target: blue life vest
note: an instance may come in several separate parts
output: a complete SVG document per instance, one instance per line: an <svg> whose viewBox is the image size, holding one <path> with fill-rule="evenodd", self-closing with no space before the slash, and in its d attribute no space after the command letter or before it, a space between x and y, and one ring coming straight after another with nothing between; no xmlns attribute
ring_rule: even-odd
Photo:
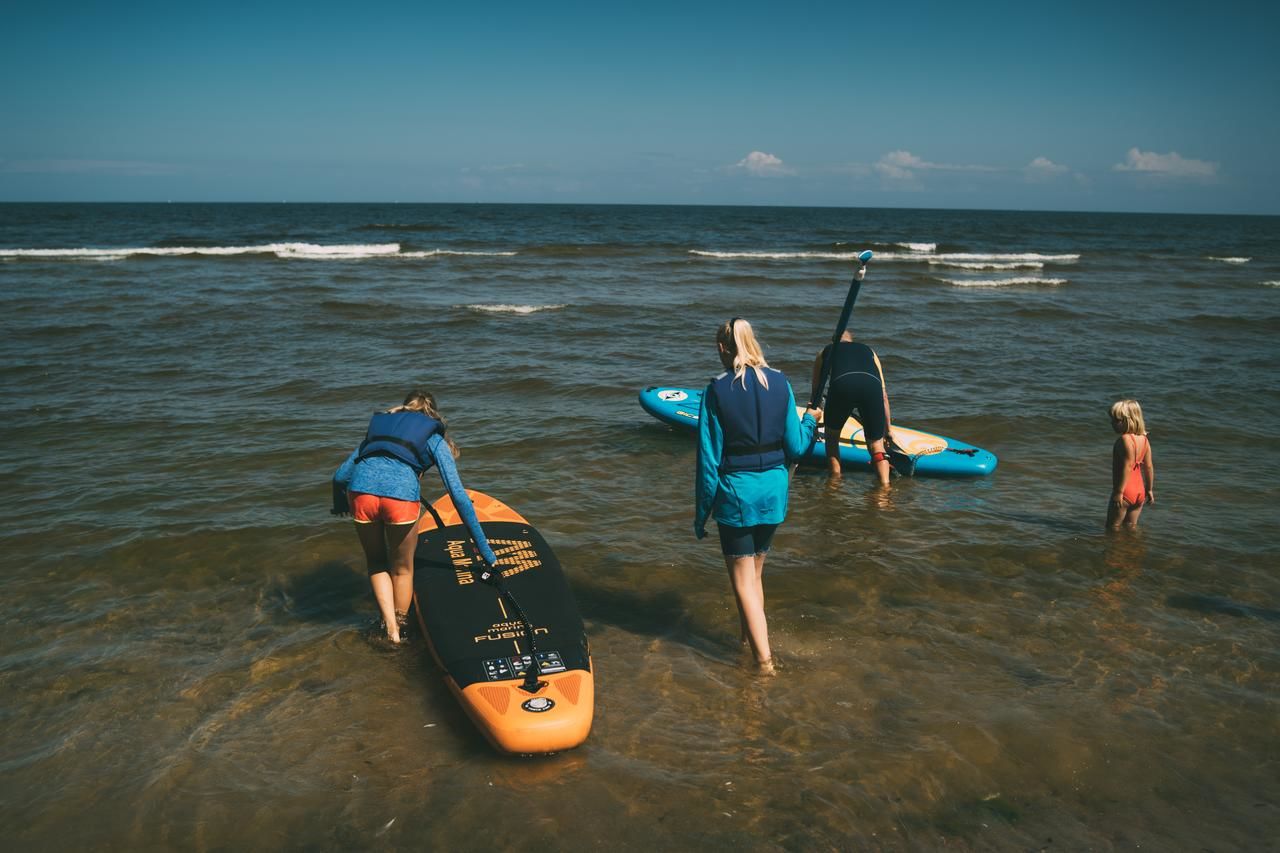
<svg viewBox="0 0 1280 853"><path fill-rule="evenodd" d="M767 388L760 384L753 368L747 368L741 381L731 372L725 372L711 381L710 389L724 434L724 447L719 469L722 474L737 471L764 471L785 463L784 439L788 417L789 385L782 372L762 367L770 381Z"/></svg>
<svg viewBox="0 0 1280 853"><path fill-rule="evenodd" d="M374 414L371 419L365 439L359 448L358 461L374 456L390 456L407 464L419 475L433 465L431 457L427 452L427 441L432 435L445 433L444 426L437 420L419 412L407 411L403 412Z"/></svg>

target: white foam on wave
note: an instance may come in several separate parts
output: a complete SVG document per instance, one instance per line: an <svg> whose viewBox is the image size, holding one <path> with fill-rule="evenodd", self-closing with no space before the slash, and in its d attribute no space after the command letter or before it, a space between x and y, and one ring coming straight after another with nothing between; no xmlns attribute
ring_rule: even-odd
<svg viewBox="0 0 1280 853"><path fill-rule="evenodd" d="M394 255L399 254L399 243L327 245L295 242L291 243L276 243L253 246L179 247L94 248L56 249L0 249L0 257L84 260L118 260L132 256L229 256L253 254L273 254L280 258L295 259L353 259Z"/></svg>
<svg viewBox="0 0 1280 853"><path fill-rule="evenodd" d="M1062 278L1044 278L1036 276L1023 276L997 279L958 279L940 278L936 280L955 286L966 287L998 287L1014 285L1047 285L1056 286L1068 283L1068 279Z"/></svg>
<svg viewBox="0 0 1280 853"><path fill-rule="evenodd" d="M927 260L969 262L981 262L1004 263L1016 262L1073 263L1082 257L1078 254L1007 253L944 253L930 256L926 258L907 256L898 259L917 260Z"/></svg>
<svg viewBox="0 0 1280 853"><path fill-rule="evenodd" d="M90 262L95 263L118 262L127 259L127 254L115 252L95 251L89 254L69 255L37 255L17 254L26 250L0 250L0 262L9 263L18 261L25 257L48 257L71 262Z"/></svg>
<svg viewBox="0 0 1280 853"><path fill-rule="evenodd" d="M400 253L397 257L408 258L422 258L442 256L483 256L508 257L517 255L517 251L471 251L436 249L434 250L406 252Z"/></svg>
<svg viewBox="0 0 1280 853"><path fill-rule="evenodd" d="M932 258L927 261L931 265L942 266L952 268L970 270L990 270L1043 269L1044 262L1038 261L996 262L972 262L941 260Z"/></svg>
<svg viewBox="0 0 1280 853"><path fill-rule="evenodd" d="M294 244L277 244L273 250L279 258L298 258L319 259L329 258L353 259L397 255L401 249L398 243L382 244L333 245L329 246L301 243Z"/></svg>
<svg viewBox="0 0 1280 853"><path fill-rule="evenodd" d="M1075 253L1051 254L1037 253L949 253L935 254L932 250L937 244L921 243L911 244L899 243L900 246L922 247L920 251L898 252L877 252L872 261L921 262L954 266L965 264L1005 264L1009 266L994 266L972 267L986 269L1041 269L1046 263L1063 264L1077 262L1082 255ZM689 255L715 259L740 260L856 260L860 252L786 251L721 251L689 249Z"/></svg>
<svg viewBox="0 0 1280 853"><path fill-rule="evenodd" d="M893 244L913 251L915 252L928 253L936 252L937 243L911 242L900 242Z"/></svg>
<svg viewBox="0 0 1280 853"><path fill-rule="evenodd" d="M1280 281L1263 281L1262 284L1269 287L1280 287Z"/></svg>
<svg viewBox="0 0 1280 853"><path fill-rule="evenodd" d="M1035 253L946 253L938 254L922 251L896 252L876 252L872 262L884 261L940 263L946 262L963 263L1019 263L1023 264L1074 263L1082 256L1077 253L1051 254ZM688 250L690 255L718 259L775 260L855 260L860 252L824 252L802 251L793 252ZM915 244L924 246L933 244Z"/></svg>
<svg viewBox="0 0 1280 853"><path fill-rule="evenodd" d="M1210 260L1233 264L1244 264L1249 262L1253 259L1250 257L1242 257L1234 256L1226 257L1208 256L1209 261Z"/></svg>
<svg viewBox="0 0 1280 853"><path fill-rule="evenodd" d="M527 315L543 311L559 310L565 308L567 304L533 305L501 304L469 304L453 306L457 308L463 308L482 313Z"/></svg>
<svg viewBox="0 0 1280 853"><path fill-rule="evenodd" d="M786 260L804 259L847 260L856 259L861 252L801 252L723 251L689 250L689 254L701 257L720 259Z"/></svg>

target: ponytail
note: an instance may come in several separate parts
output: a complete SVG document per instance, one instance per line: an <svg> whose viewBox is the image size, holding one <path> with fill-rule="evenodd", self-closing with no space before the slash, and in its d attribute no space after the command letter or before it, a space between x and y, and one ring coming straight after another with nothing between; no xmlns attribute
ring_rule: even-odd
<svg viewBox="0 0 1280 853"><path fill-rule="evenodd" d="M768 389L768 379L762 368L768 367L760 345L749 322L743 318L735 317L722 324L717 333L717 341L731 357L733 370L735 379L742 381L745 389L745 373L748 366L755 371L756 378L764 388Z"/></svg>

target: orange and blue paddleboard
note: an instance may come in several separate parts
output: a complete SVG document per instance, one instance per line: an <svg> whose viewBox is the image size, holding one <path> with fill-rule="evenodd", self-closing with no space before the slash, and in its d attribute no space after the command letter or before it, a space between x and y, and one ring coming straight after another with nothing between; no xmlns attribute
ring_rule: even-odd
<svg viewBox="0 0 1280 853"><path fill-rule="evenodd" d="M590 654L584 626L561 567L547 542L528 521L500 500L468 490L478 518L498 561L506 594L479 578L484 566L451 499L446 495L429 506L419 522L414 579L414 609L421 629L451 691L487 739L501 752L512 754L552 753L576 747L588 736L594 713L594 687ZM536 659L537 669L531 676L530 669Z"/></svg>

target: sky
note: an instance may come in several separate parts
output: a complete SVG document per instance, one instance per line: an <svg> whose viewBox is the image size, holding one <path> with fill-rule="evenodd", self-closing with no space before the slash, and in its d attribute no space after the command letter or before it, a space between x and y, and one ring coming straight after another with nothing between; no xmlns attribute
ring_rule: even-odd
<svg viewBox="0 0 1280 853"><path fill-rule="evenodd" d="M63 2L6 4L0 33L0 201L347 201L719 204L1280 214L1280 50L1280 4L1152 2L1062 3L946 2L644 2L312 2Z"/></svg>

